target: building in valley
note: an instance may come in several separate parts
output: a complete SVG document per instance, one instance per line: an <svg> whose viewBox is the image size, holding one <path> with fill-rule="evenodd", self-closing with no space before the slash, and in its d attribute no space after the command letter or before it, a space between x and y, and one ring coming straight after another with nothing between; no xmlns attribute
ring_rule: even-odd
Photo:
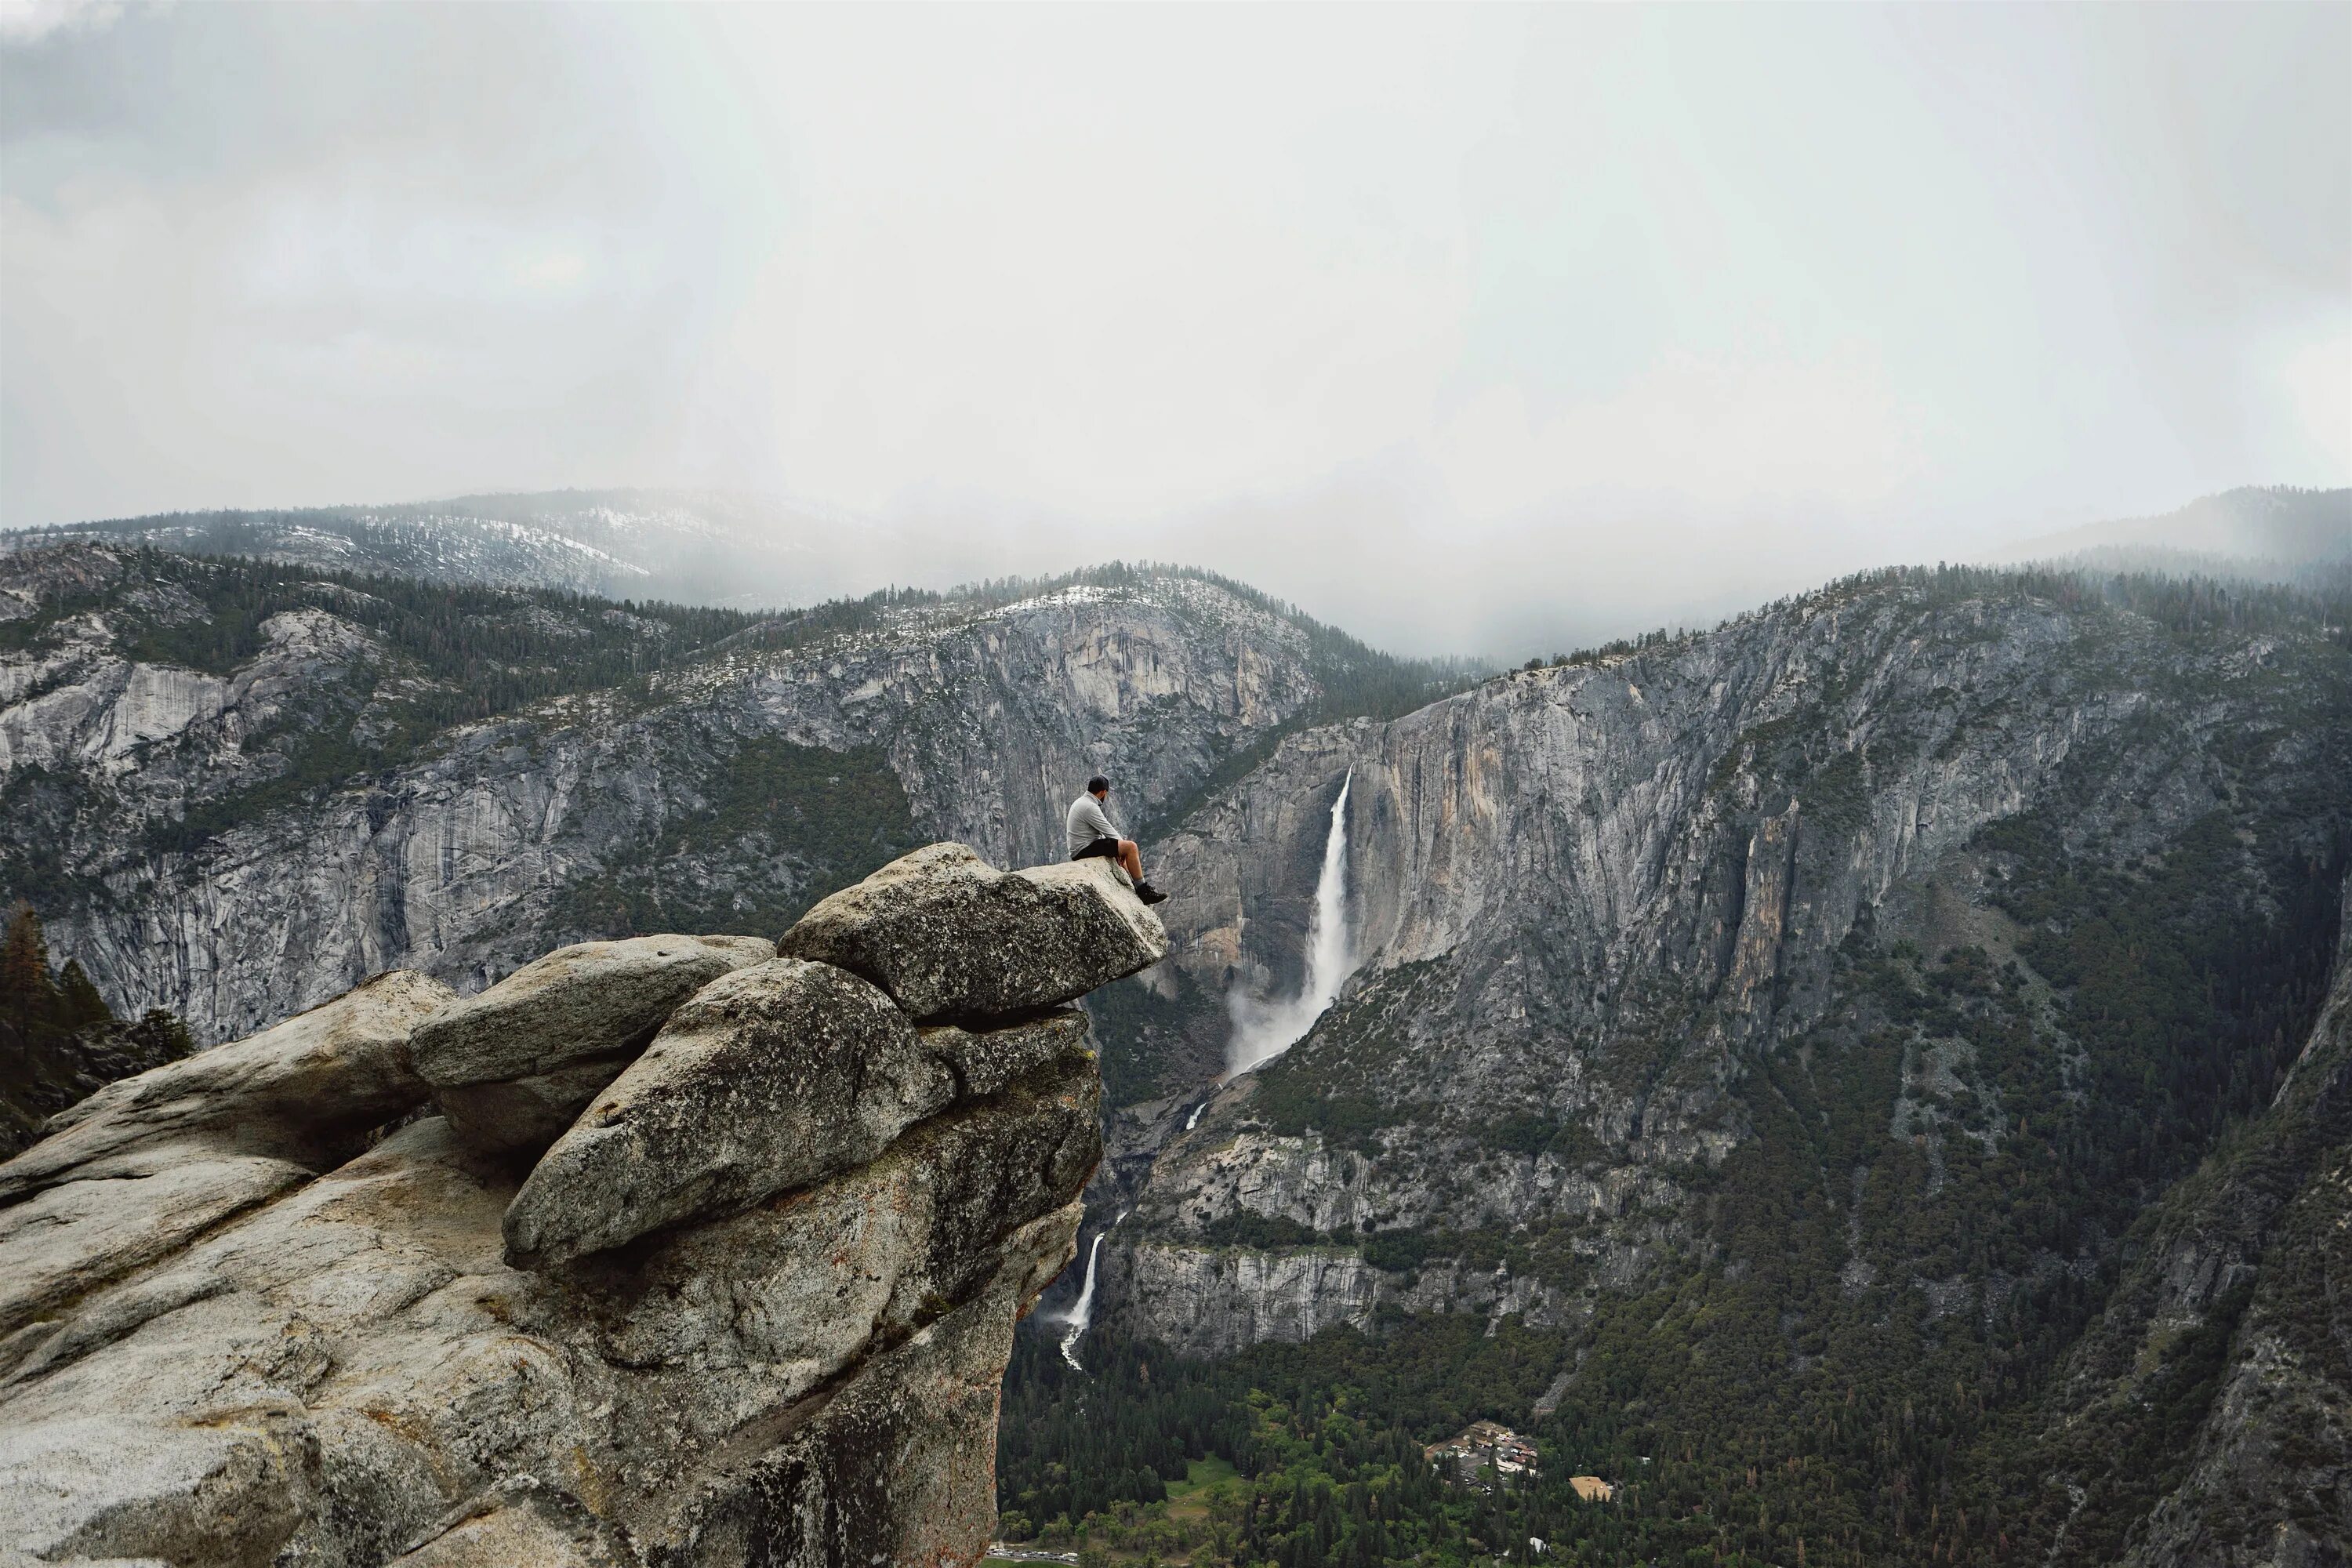
<svg viewBox="0 0 2352 1568"><path fill-rule="evenodd" d="M1532 1441L1494 1421L1477 1421L1452 1438L1425 1447L1424 1458L1454 1481L1477 1484L1490 1465L1498 1479L1507 1482L1514 1478L1534 1474L1538 1468L1538 1454Z"/></svg>

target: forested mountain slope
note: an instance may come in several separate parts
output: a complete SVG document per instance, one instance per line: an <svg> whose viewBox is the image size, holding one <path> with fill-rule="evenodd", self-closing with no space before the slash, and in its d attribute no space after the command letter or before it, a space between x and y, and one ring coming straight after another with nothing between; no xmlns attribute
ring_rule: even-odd
<svg viewBox="0 0 2352 1568"><path fill-rule="evenodd" d="M2274 1235L2316 1237L2342 1213L2340 1089L2322 1028L2352 831L2352 641L2345 606L2279 590L1953 570L1858 578L1693 638L1500 679L1401 719L1310 729L1193 815L1167 849L1176 957L1106 1011L1106 1058L1140 1057L1097 1213L1128 1211L1102 1254L1110 1340L1236 1360L1302 1413L1370 1374L1346 1344L1413 1322L1432 1369L1464 1352L1436 1322L1496 1331L1478 1415L1542 1424L1557 1465L1634 1482L1603 1531L1589 1513L1523 1517L1611 1562L1620 1551L1807 1562L2265 1562L2291 1494L2306 1539L2341 1548L2345 1505L2341 1259L2305 1242L2284 1263ZM1292 989L1330 801L1351 773L1349 910L1362 966L1339 1004L1289 1055L1203 1099L1181 1088L1227 986ZM1447 1400L1395 1394L1410 1439L1466 1414ZM1298 1524L1289 1493L1256 1526L1268 1556ZM2246 1436L2247 1408L2277 1425L2278 1441ZM1008 1458L1009 1495L1041 1473Z"/></svg>
<svg viewBox="0 0 2352 1568"><path fill-rule="evenodd" d="M2056 1516L2049 1527L2063 1554L2086 1563L2111 1556L2140 1568L2323 1563L2352 1542L2352 922L2340 927L2333 984L2320 1019L2267 1112L2234 1131L2192 1176L2179 1184L2127 1238L2122 1279L2053 1391L2026 1464L2068 1480L2063 1499L2042 1495Z"/></svg>
<svg viewBox="0 0 2352 1568"><path fill-rule="evenodd" d="M267 1025L390 966L414 966L469 990L562 942L628 931L779 930L810 902L925 838L958 838L1008 864L1058 857L1061 806L1097 768L1119 777L1117 808L1130 825L1180 801L1263 740L1318 713L1416 706L1443 672L1391 659L1247 591L1196 574L1107 570L956 596L887 594L774 616L379 578L81 545L0 557L0 899L27 899L107 995L180 1012L203 1041Z"/></svg>

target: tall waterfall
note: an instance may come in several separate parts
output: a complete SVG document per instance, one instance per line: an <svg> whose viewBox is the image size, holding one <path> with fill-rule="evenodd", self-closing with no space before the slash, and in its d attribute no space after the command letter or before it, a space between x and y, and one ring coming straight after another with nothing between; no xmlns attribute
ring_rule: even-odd
<svg viewBox="0 0 2352 1568"><path fill-rule="evenodd" d="M1307 935L1304 979L1299 995L1285 1003L1265 1004L1236 991L1228 999L1234 1029L1228 1046L1228 1077L1245 1072L1278 1056L1306 1034L1331 1003L1354 965L1346 920L1347 810L1352 782L1351 768L1330 811L1330 823Z"/></svg>
<svg viewBox="0 0 2352 1568"><path fill-rule="evenodd" d="M1084 1371L1074 1353L1076 1346L1090 1326L1091 1306L1096 1285L1096 1273L1099 1249L1108 1232L1107 1227L1096 1236L1089 1249L1087 1270L1080 1293L1069 1314L1068 1326L1061 1341L1060 1352L1072 1369Z"/></svg>

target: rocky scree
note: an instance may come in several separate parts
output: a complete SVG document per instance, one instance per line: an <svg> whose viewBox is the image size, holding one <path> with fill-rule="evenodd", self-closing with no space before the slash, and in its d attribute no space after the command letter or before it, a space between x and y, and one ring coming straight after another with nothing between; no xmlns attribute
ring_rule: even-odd
<svg viewBox="0 0 2352 1568"><path fill-rule="evenodd" d="M1081 1015L1061 1009L991 1017L984 995L940 995L960 1024L920 1028L871 982L753 940L661 936L561 951L469 1001L417 974L394 972L256 1037L109 1087L0 1174L0 1556L37 1562L128 1559L233 1564L824 1564L976 1562L992 1531L996 1399L1015 1321L1073 1255L1080 1191L1099 1159L1099 1085ZM977 862L968 849L888 868L860 908L907 941L995 943L990 961L1026 994L1085 990L1158 960L1166 940L1117 876L1090 873L977 932L904 917ZM535 1124L427 1113L433 1098L566 1075L593 1104L540 1155ZM1075 970L1073 934L1109 920L1137 939ZM958 969L938 951L910 960L927 974Z"/></svg>

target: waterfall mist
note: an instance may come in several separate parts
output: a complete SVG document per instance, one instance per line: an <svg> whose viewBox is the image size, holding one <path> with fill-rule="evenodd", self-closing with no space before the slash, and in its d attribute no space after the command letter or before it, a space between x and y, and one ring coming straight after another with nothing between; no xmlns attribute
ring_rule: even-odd
<svg viewBox="0 0 2352 1568"><path fill-rule="evenodd" d="M1298 994L1288 1001L1266 1004L1236 990L1227 1000L1234 1029L1227 1046L1228 1078L1245 1072L1282 1054L1307 1033L1331 1003L1354 966L1346 917L1347 810L1352 782L1351 768L1331 809L1329 827L1307 933L1304 979Z"/></svg>

